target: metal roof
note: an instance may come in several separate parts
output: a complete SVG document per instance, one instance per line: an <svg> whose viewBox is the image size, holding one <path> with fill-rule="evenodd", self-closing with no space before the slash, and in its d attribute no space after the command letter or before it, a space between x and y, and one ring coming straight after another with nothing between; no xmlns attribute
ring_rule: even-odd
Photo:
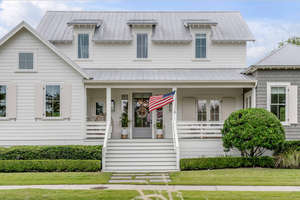
<svg viewBox="0 0 300 200"><path fill-rule="evenodd" d="M184 25L187 27L191 25L210 25L215 26L219 23L210 20L208 19L188 19L184 20Z"/></svg>
<svg viewBox="0 0 300 200"><path fill-rule="evenodd" d="M130 25L157 25L157 21L152 19L146 19L142 20L138 19L130 19L132 20L128 20L127 24Z"/></svg>
<svg viewBox="0 0 300 200"><path fill-rule="evenodd" d="M102 20L96 19L72 19L71 21L66 24L69 25L96 25L94 26L98 27L102 24Z"/></svg>
<svg viewBox="0 0 300 200"><path fill-rule="evenodd" d="M254 38L247 25L239 12L233 11L48 11L38 25L37 30L41 35L51 41L69 42L73 40L72 27L68 26L67 23L75 19L98 19L103 21L101 27L95 30L95 34L93 39L97 42L104 41L128 41L132 40L132 35L127 22L132 19L139 20L154 20L158 23L153 33L152 38L153 41L191 41L192 39L191 34L188 28L184 26L184 19L197 20L203 19L218 23L217 25L212 27L212 40L217 41L253 41Z"/></svg>
<svg viewBox="0 0 300 200"><path fill-rule="evenodd" d="M251 82L255 81L252 76L248 76L241 73L243 69L85 69L92 79L98 81L132 81L159 81L163 82L174 81L190 82L207 81L225 81L236 81L236 82L240 81L242 82L247 81Z"/></svg>
<svg viewBox="0 0 300 200"><path fill-rule="evenodd" d="M289 44L284 45L284 46L273 51L268 55L259 61L255 64L249 67L245 72L246 73L251 73L257 70L258 69L288 69L286 68L295 69L299 69L300 67L300 47L299 45Z"/></svg>

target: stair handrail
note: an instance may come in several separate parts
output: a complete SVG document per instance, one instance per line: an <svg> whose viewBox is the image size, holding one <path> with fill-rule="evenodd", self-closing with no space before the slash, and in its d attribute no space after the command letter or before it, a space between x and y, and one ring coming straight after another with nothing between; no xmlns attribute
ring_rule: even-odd
<svg viewBox="0 0 300 200"><path fill-rule="evenodd" d="M111 136L112 127L111 126L111 120L108 120L106 123L105 135L102 149L102 170L105 170L105 158L107 146L108 138L112 137Z"/></svg>
<svg viewBox="0 0 300 200"><path fill-rule="evenodd" d="M180 169L180 155L179 142L177 130L177 121L176 119L172 119L173 139L174 150L176 151L176 167L179 171Z"/></svg>

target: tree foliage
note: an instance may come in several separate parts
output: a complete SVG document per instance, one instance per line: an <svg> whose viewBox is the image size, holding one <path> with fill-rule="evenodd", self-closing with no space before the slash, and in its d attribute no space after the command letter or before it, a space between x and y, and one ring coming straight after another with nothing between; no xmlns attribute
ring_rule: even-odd
<svg viewBox="0 0 300 200"><path fill-rule="evenodd" d="M300 45L300 37L293 37L289 38L289 39L285 41L279 42L279 48L285 45L286 44L291 44Z"/></svg>
<svg viewBox="0 0 300 200"><path fill-rule="evenodd" d="M237 149L241 152L241 156L248 157L257 157L262 155L267 150L275 150L282 147L285 137L284 129L280 122L276 116L270 112L264 109L258 108L250 108L248 109L242 109L232 113L225 121L224 126L222 130L223 138L223 144L225 151L229 151L232 149Z"/></svg>

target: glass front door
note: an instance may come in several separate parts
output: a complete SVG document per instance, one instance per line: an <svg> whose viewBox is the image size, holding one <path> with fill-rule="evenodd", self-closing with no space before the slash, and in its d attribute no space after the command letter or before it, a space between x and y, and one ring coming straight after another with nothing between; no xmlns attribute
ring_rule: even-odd
<svg viewBox="0 0 300 200"><path fill-rule="evenodd" d="M151 95L151 93L133 93L133 99L132 97L133 103L133 116L134 120L133 121L133 138L152 138L152 127L151 129L152 123L152 115L150 111L149 113L149 99Z"/></svg>

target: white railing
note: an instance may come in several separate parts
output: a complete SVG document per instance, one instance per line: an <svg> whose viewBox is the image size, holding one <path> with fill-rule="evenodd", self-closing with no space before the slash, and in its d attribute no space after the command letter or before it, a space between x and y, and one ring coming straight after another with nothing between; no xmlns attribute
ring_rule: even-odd
<svg viewBox="0 0 300 200"><path fill-rule="evenodd" d="M174 150L176 153L176 166L179 171L180 169L180 154L179 143L177 131L177 121L173 119L172 122L172 131L173 135L172 139L173 137Z"/></svg>
<svg viewBox="0 0 300 200"><path fill-rule="evenodd" d="M184 139L190 139L194 138L198 139L213 138L220 138L222 137L221 130L223 127L223 122L209 122L189 121L178 121L177 124L177 130L179 138Z"/></svg>
<svg viewBox="0 0 300 200"><path fill-rule="evenodd" d="M104 139L105 135L106 123L105 121L87 121L86 124L86 139Z"/></svg>
<svg viewBox="0 0 300 200"><path fill-rule="evenodd" d="M111 120L108 120L106 123L106 127L104 140L102 150L102 170L105 170L105 158L107 146L108 139L111 138L112 128L111 124Z"/></svg>

